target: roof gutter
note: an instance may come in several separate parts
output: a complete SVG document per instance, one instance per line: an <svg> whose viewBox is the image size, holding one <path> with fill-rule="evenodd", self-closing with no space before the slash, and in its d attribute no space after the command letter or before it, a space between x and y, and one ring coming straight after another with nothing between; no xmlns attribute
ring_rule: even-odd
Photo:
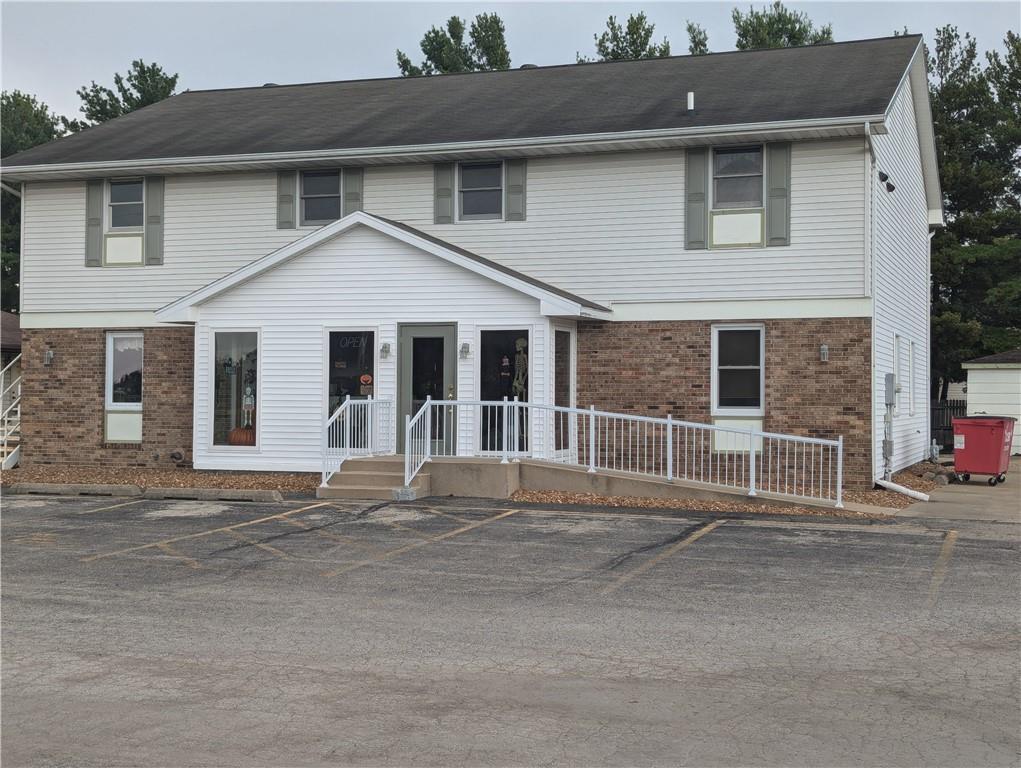
<svg viewBox="0 0 1021 768"><path fill-rule="evenodd" d="M689 144L704 140L725 140L729 137L739 140L751 133L763 134L826 130L845 130L850 135L857 135L866 121L872 123L874 132L883 132L884 115L737 124L703 127L677 128L464 142L305 151L140 159L56 164L42 164L5 167L6 177L21 180L97 175L145 169L150 172L181 173L200 167L205 171L225 170L250 165L286 167L290 165L328 161L337 162L377 164L419 160L423 161L446 155L462 157L500 152L506 156L525 155L546 149L554 149L559 152L580 152L624 148L631 149L662 146L666 143Z"/></svg>

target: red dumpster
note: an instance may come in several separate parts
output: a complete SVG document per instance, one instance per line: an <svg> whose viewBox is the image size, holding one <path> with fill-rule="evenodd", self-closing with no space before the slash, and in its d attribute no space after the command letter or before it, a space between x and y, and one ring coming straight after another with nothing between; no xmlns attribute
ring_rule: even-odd
<svg viewBox="0 0 1021 768"><path fill-rule="evenodd" d="M953 418L952 425L954 440L954 460L955 472L966 481L970 479L971 473L991 476L987 479L990 486L1005 481L1008 468L1015 421L1014 417L980 416Z"/></svg>

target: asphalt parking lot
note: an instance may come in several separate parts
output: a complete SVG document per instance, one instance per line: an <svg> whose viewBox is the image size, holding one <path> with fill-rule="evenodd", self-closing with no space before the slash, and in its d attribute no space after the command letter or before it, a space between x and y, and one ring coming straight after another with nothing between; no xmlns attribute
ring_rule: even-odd
<svg viewBox="0 0 1021 768"><path fill-rule="evenodd" d="M1018 525L917 520L875 523L608 511L573 512L451 501L394 505L295 501L276 504L7 496L3 498L2 760L5 766L604 765L794 765L974 766L1017 765L1021 729Z"/></svg>

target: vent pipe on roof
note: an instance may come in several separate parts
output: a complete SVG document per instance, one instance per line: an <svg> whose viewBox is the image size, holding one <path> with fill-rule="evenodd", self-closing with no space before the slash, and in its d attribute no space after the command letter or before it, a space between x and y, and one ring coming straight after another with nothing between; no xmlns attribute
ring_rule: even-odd
<svg viewBox="0 0 1021 768"><path fill-rule="evenodd" d="M687 114L692 117L695 113L695 95L694 91L687 91Z"/></svg>
<svg viewBox="0 0 1021 768"><path fill-rule="evenodd" d="M522 65L518 68L523 69L531 69L538 68L538 65L527 63Z"/></svg>

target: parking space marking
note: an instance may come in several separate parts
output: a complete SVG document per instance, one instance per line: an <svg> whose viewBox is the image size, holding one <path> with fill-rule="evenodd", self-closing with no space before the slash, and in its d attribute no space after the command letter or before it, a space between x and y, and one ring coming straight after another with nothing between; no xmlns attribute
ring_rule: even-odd
<svg viewBox="0 0 1021 768"><path fill-rule="evenodd" d="M940 553L936 562L930 584L928 601L927 605L930 611L934 608L941 587L946 577L950 561L958 534L958 530L948 530L944 538Z"/></svg>
<svg viewBox="0 0 1021 768"><path fill-rule="evenodd" d="M307 532L312 533L346 544L372 552L379 553L383 551L378 547L359 541L356 539L317 527L309 525L305 522L287 517L289 518L282 518L282 522L301 528ZM339 509L336 505L330 505Z"/></svg>
<svg viewBox="0 0 1021 768"><path fill-rule="evenodd" d="M140 503L149 500L141 498L96 509L85 510L75 513L79 515L91 514L106 511Z"/></svg>
<svg viewBox="0 0 1021 768"><path fill-rule="evenodd" d="M168 544L163 544L157 547L161 551L173 558L183 561L184 564L193 569L202 569L201 564L195 559L181 553Z"/></svg>
<svg viewBox="0 0 1021 768"><path fill-rule="evenodd" d="M715 520L699 528L690 535L676 543L663 552L622 575L601 590L601 594L607 594L612 592L674 554L684 549L725 523L727 520Z"/></svg>
<svg viewBox="0 0 1021 768"><path fill-rule="evenodd" d="M465 524L469 522L470 519L443 512L431 507L420 507L421 510L427 513L452 520L461 524Z"/></svg>
<svg viewBox="0 0 1021 768"><path fill-rule="evenodd" d="M459 535L517 513L519 511L512 509L479 521L472 522L454 530L384 552L372 558L354 563L338 569L327 571L321 574L326 577L332 577L397 557L415 549Z"/></svg>
<svg viewBox="0 0 1021 768"><path fill-rule="evenodd" d="M276 556L285 559L291 559L291 556L279 549L247 536L235 530L227 530L225 533L249 545Z"/></svg>
<svg viewBox="0 0 1021 768"><path fill-rule="evenodd" d="M250 526L274 520L286 519L290 516L316 508L327 506L330 502L320 502L315 504L252 520L195 533L170 538L155 542L125 548L110 552L102 553L81 558L81 562L89 562L152 548L156 548L164 544L171 544L181 541L205 537L218 533L228 532L236 529Z"/></svg>

